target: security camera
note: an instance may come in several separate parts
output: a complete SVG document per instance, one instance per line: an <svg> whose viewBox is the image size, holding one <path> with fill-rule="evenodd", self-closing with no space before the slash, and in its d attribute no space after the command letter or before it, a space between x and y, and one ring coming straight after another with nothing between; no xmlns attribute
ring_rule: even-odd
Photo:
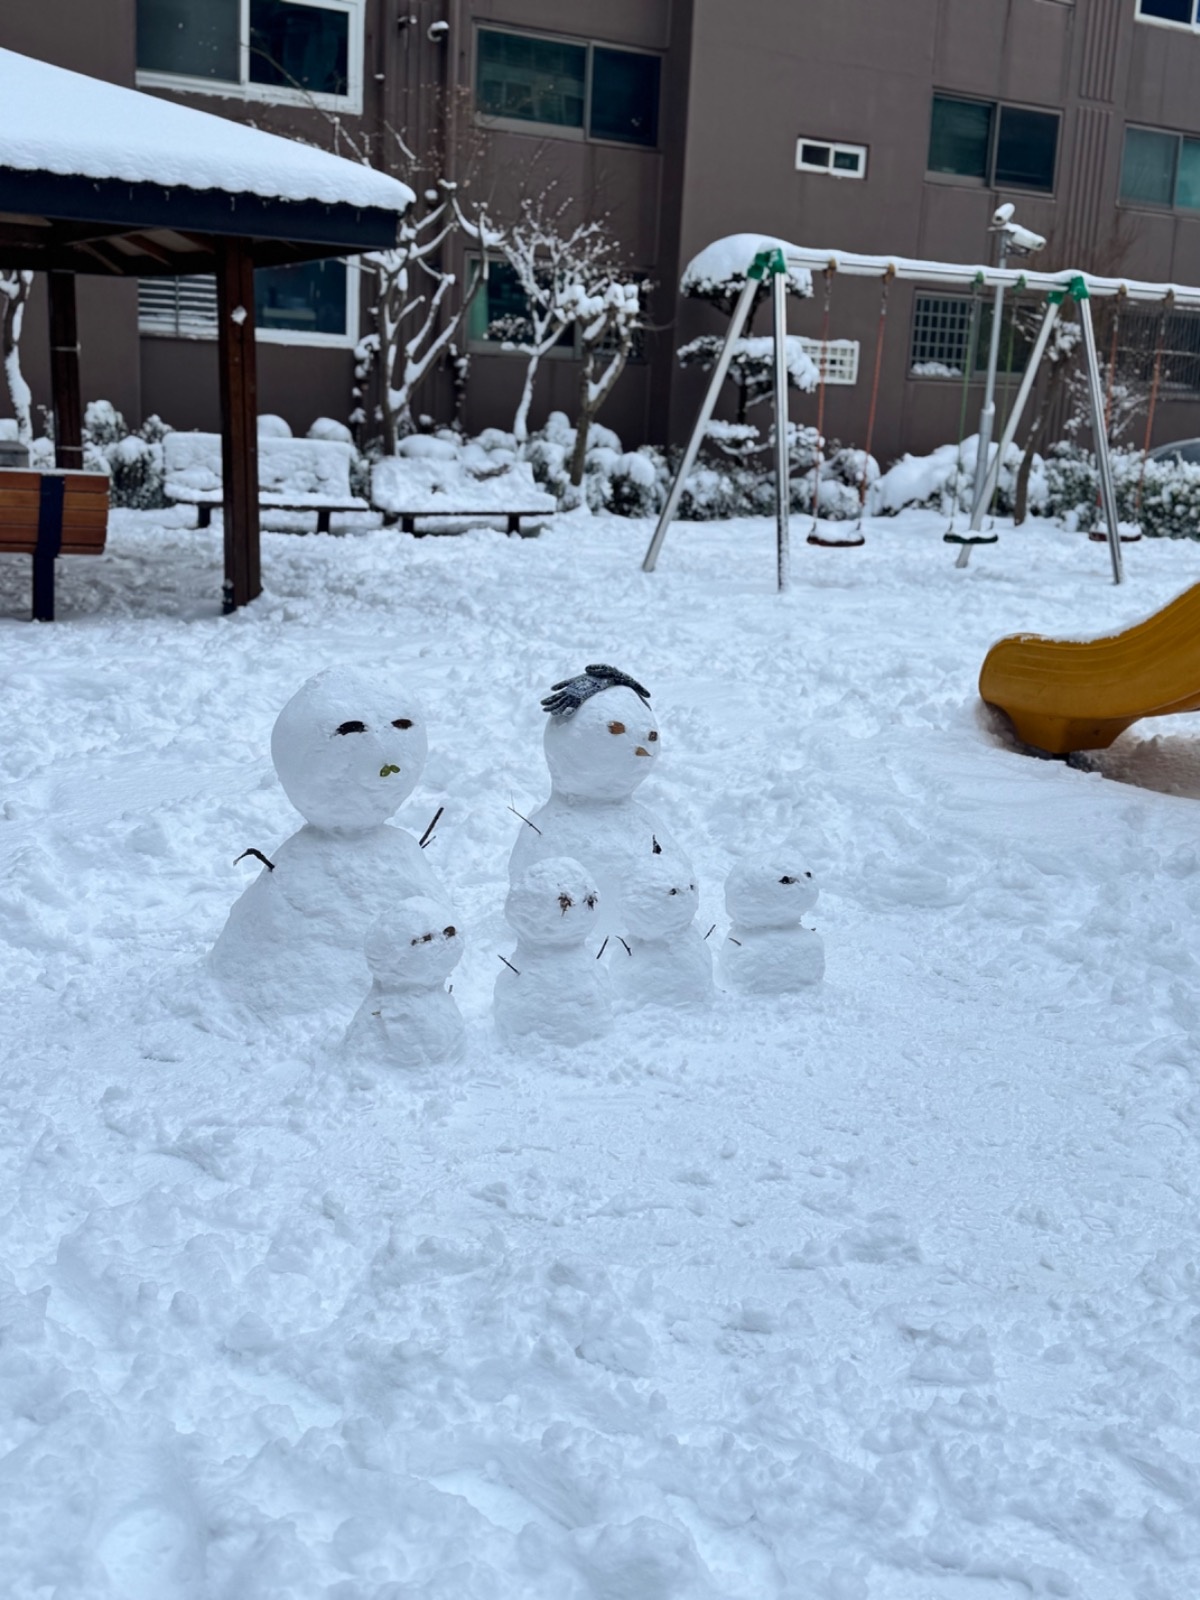
<svg viewBox="0 0 1200 1600"><path fill-rule="evenodd" d="M440 42L449 34L449 23L443 19L432 23L427 30L427 37L433 42Z"/></svg>
<svg viewBox="0 0 1200 1600"><path fill-rule="evenodd" d="M1029 253L1041 250L1046 244L1046 238L1016 223L1008 223L1004 229L1010 249L1014 248Z"/></svg>
<svg viewBox="0 0 1200 1600"><path fill-rule="evenodd" d="M1001 205L994 211L992 222L993 228L1000 229L1009 223L1015 210L1015 205L1010 202Z"/></svg>

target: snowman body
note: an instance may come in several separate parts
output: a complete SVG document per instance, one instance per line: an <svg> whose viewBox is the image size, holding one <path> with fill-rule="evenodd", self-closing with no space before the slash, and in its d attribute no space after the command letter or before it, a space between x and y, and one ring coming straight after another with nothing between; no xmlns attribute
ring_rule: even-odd
<svg viewBox="0 0 1200 1600"><path fill-rule="evenodd" d="M517 946L497 977L494 992L494 1019L499 1036L511 1042L532 1038L569 1047L605 1035L612 1023L612 999L608 975L584 942L597 928L598 894L590 876L580 862L567 857L550 857L532 864L513 884L506 903L506 916L517 935Z"/></svg>
<svg viewBox="0 0 1200 1600"><path fill-rule="evenodd" d="M456 1002L444 984L461 958L463 941L447 905L424 895L403 899L395 908L371 924L364 942L365 960L372 974L372 986L346 1033L345 1048L350 1056L412 1071L457 1060L463 1051L464 1023Z"/></svg>
<svg viewBox="0 0 1200 1600"><path fill-rule="evenodd" d="M347 996L360 993L366 972L362 946L366 929L382 908L416 894L445 899L443 889L412 836L387 821L419 781L427 750L424 723L405 693L341 669L329 669L307 682L280 712L272 734L272 758L285 792L307 822L281 846L235 904L208 960L225 991L263 1016L305 1015L346 1004Z"/></svg>
<svg viewBox="0 0 1200 1600"><path fill-rule="evenodd" d="M673 1007L704 1006L713 998L712 956L693 921L698 904L697 885L686 864L664 854L638 865L634 881L627 887L625 902L627 932L623 939L609 943L609 962L616 1003L629 1009L651 1004Z"/></svg>
<svg viewBox="0 0 1200 1600"><path fill-rule="evenodd" d="M519 831L509 862L510 879L515 883L532 864L551 857L570 857L579 861L594 878L600 897L600 933L625 931L624 893L645 861L661 850L679 861L685 860L661 821L632 796L652 770L660 747L658 730L644 699L622 685L594 694L569 716L551 716L545 728L544 747L551 778L551 795Z"/></svg>
<svg viewBox="0 0 1200 1600"><path fill-rule="evenodd" d="M816 932L803 926L800 918L815 904L819 893L810 872L800 867L791 852L782 849L745 860L732 869L726 882L726 906L732 922L721 952L720 965L722 979L730 988L753 994L780 994L801 990L822 981L825 969L824 944Z"/></svg>

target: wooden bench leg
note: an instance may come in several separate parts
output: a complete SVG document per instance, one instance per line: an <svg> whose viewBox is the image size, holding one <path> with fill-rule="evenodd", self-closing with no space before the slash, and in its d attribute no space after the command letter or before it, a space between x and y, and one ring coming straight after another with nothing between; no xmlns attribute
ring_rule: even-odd
<svg viewBox="0 0 1200 1600"><path fill-rule="evenodd" d="M41 478L37 542L32 561L32 616L35 621L53 621L55 614L55 563L61 547L65 479L46 475Z"/></svg>
<svg viewBox="0 0 1200 1600"><path fill-rule="evenodd" d="M211 524L211 520L213 505L206 503L202 503L197 506L197 529L203 529L208 528Z"/></svg>
<svg viewBox="0 0 1200 1600"><path fill-rule="evenodd" d="M406 533L415 535L415 517L412 515L402 515L401 522L402 531Z"/></svg>
<svg viewBox="0 0 1200 1600"><path fill-rule="evenodd" d="M507 517L507 532L508 536L519 535L520 531L520 514L516 513L510 513Z"/></svg>
<svg viewBox="0 0 1200 1600"><path fill-rule="evenodd" d="M317 533L329 533L331 530L331 510L328 508L320 508L317 512Z"/></svg>

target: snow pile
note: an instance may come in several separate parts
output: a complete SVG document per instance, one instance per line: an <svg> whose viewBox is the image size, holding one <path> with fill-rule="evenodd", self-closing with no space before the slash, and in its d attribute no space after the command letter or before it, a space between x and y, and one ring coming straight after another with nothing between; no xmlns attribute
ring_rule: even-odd
<svg viewBox="0 0 1200 1600"><path fill-rule="evenodd" d="M85 76L9 50L0 50L0 102L5 106L0 135L0 166L16 169L197 190L217 189L291 201L316 201L403 212L415 197L409 186L369 166L166 99Z"/></svg>
<svg viewBox="0 0 1200 1600"><path fill-rule="evenodd" d="M880 477L872 493L872 507L876 514L893 514L907 507L929 507L949 516L954 510L969 510L972 500L979 435L966 436L960 445L942 445L923 457L905 454ZM1029 480L1029 510L1034 514L1048 514L1055 509L1046 461L1035 452ZM1000 472L996 509L1005 514L1012 510L1016 491L1016 479L1024 451L1014 444L1010 446Z"/></svg>
<svg viewBox="0 0 1200 1600"><path fill-rule="evenodd" d="M1076 636L1128 626L1196 578L1193 545L1149 540L1127 550L1128 585L1111 586L1103 549L1041 521L954 569L937 513L871 520L856 552L793 549L794 588L776 595L770 520L674 527L655 575L640 572L651 524L572 514L529 542L481 529L452 541L264 536L264 596L233 618L219 616L222 538L184 513L116 513L104 558L61 562L55 625L27 624L28 558L0 562L5 737L0 750L0 1000L5 1020L0 1096L0 1566L9 1595L103 1600L905 1600L1188 1600L1200 1569L1195 1400L1200 1383L1198 821L1200 717L1135 726L1088 773L1016 754L974 698L986 643L1018 628ZM540 695L583 662L621 662L650 688L661 754L638 797L688 845L710 948L729 928L721 887L733 866L793 840L781 876L812 870L825 981L788 996L721 993L708 1011L642 1007L572 1049L504 1047L492 1030L492 988L514 941L504 915L513 835L547 797ZM468 930L452 991L465 1023L462 1060L415 1072L344 1055L343 1028L371 986L368 967L331 1009L250 1032L197 988L205 954L261 863L297 825L268 755L276 712L317 668L334 663L404 687L428 713L429 758L396 822L414 838L446 807L426 853Z"/></svg>
<svg viewBox="0 0 1200 1600"><path fill-rule="evenodd" d="M680 292L690 296L708 296L720 293L728 285L739 286L745 282L749 270L758 254L777 249L787 252L793 247L779 237L749 233L741 233L719 239L705 247L688 263L681 277ZM788 266L787 273L792 292L805 297L812 295L812 277L808 267Z"/></svg>

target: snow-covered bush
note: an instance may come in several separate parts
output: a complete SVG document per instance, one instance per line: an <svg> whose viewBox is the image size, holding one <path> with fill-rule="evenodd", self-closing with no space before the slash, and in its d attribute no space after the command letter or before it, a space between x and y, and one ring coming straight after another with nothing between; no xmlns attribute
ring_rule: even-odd
<svg viewBox="0 0 1200 1600"><path fill-rule="evenodd" d="M1138 526L1147 537L1200 539L1200 465L1170 461L1146 461L1144 467L1140 450L1113 451L1112 464L1119 522ZM1098 472L1093 454L1070 442L1054 447L1048 469L1049 511L1066 525L1086 532L1103 527Z"/></svg>
<svg viewBox="0 0 1200 1600"><path fill-rule="evenodd" d="M960 445L946 444L923 456L906 454L878 479L868 499L873 514L889 515L911 506L938 509L944 516L971 509L979 436L971 434ZM1008 449L1000 473L994 508L1001 514L1011 514L1015 498L1017 476L1024 452L1014 444ZM1032 462L1029 487L1029 510L1038 515L1051 513L1047 463L1035 453Z"/></svg>
<svg viewBox="0 0 1200 1600"><path fill-rule="evenodd" d="M129 429L122 414L107 400L95 400L86 405L83 424L83 463L86 470L107 472L111 478L110 499L114 506L156 510L167 504L163 491L163 461L162 440L171 429L156 416L150 416L137 431Z"/></svg>

